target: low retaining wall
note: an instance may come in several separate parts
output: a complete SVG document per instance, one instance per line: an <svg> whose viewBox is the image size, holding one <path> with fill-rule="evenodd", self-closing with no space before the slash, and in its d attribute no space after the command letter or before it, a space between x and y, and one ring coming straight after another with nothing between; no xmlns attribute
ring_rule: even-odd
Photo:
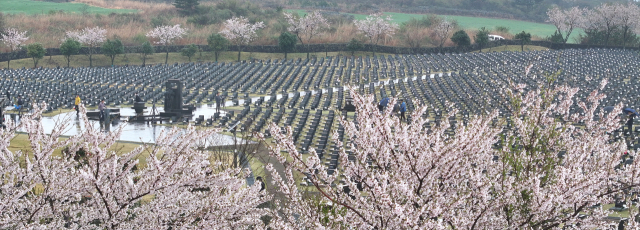
<svg viewBox="0 0 640 230"><path fill-rule="evenodd" d="M363 49L358 51L373 52L385 53L398 54L422 54L445 53L455 53L479 50L479 47L476 43L468 47L445 47L441 48L435 47L423 47L419 48L399 47L365 44ZM297 45L294 52L298 53L317 52L335 52L348 51L346 42L336 44L319 44ZM552 49L576 49L599 48L604 48L623 49L623 46L610 46L556 43L545 41L531 41L529 45L546 47ZM235 46L231 45L227 51L238 51L239 49L245 52L276 53L283 53L279 46L273 45L263 45ZM11 60L29 58L25 49L11 53L0 53L0 62ZM520 45L520 41L516 40L501 40L488 43L483 49L505 45ZM169 50L169 52L178 52L187 45L177 45L175 46L158 46L154 47L157 53L163 53ZM59 48L46 48L46 56L61 55ZM140 53L141 46L127 46L124 53ZM203 51L207 52L211 51L207 45L196 45ZM84 47L80 50L80 54L89 54L89 48ZM99 47L94 48L94 55L102 55ZM627 47L625 49L638 50L638 47Z"/></svg>

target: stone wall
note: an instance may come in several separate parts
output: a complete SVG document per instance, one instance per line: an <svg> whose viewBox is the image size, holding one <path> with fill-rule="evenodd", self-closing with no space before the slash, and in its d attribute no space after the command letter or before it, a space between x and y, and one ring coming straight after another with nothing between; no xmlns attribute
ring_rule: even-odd
<svg viewBox="0 0 640 230"><path fill-rule="evenodd" d="M365 44L361 51L369 52L373 52L375 47L375 53L408 54L454 53L474 51L480 48L475 44L465 48L457 47L445 47L441 48L435 47L423 47L419 48L399 47ZM346 43L338 44L319 44L297 45L295 52L299 53L314 52L334 52L347 51ZM622 46L608 46L554 43L546 41L531 41L530 45L542 46L552 49L576 49L599 48L607 48L622 49ZM237 46L231 45L227 51L238 51L239 49L245 52L276 53L282 53L279 47L274 45L263 45ZM0 62L5 62L9 60L28 58L25 49L11 53L0 53ZM169 52L178 52L187 46L181 45L177 46L155 46L156 53L163 53L169 50ZM519 40L503 40L491 42L483 49L491 47L506 45L520 45ZM126 53L140 53L141 46L129 46L124 48ZM60 55L60 48L46 48L46 56L55 55ZM211 51L207 45L197 45L201 50L206 52ZM88 54L89 48L83 47L79 54ZM100 47L96 47L94 55L101 55ZM638 47L627 47L625 49L638 50Z"/></svg>

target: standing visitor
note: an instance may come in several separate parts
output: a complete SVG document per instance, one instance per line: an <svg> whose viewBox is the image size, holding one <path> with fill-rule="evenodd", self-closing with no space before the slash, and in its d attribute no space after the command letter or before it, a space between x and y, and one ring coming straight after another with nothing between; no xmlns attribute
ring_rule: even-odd
<svg viewBox="0 0 640 230"><path fill-rule="evenodd" d="M379 109L381 113L386 109L387 105L388 105L389 99L388 97L384 97L380 102L378 106Z"/></svg>
<svg viewBox="0 0 640 230"><path fill-rule="evenodd" d="M80 99L79 95L76 95L75 100L75 104L74 109L76 110L76 114L78 117L79 113L79 104L81 103L81 99Z"/></svg>
<svg viewBox="0 0 640 230"><path fill-rule="evenodd" d="M629 111L627 111L628 119L626 123L626 124L628 128L628 132L630 136L631 135L633 131L633 125L635 114Z"/></svg>
<svg viewBox="0 0 640 230"><path fill-rule="evenodd" d="M216 104L216 112L219 113L220 111L221 103L222 105L223 101L222 97L219 92L218 92L215 98Z"/></svg>
<svg viewBox="0 0 640 230"><path fill-rule="evenodd" d="M102 99L98 106L100 114L100 120L103 121L104 117L104 111L106 107L105 102L104 104L104 99Z"/></svg>
<svg viewBox="0 0 640 230"><path fill-rule="evenodd" d="M406 104L401 98L400 103L400 119L401 121L405 120L408 121L408 120L405 115L407 108L406 109Z"/></svg>
<svg viewBox="0 0 640 230"><path fill-rule="evenodd" d="M15 109L18 110L18 114L20 117L21 113L21 110L23 106L23 102L24 103L21 97L22 96L18 96L17 104L15 105Z"/></svg>

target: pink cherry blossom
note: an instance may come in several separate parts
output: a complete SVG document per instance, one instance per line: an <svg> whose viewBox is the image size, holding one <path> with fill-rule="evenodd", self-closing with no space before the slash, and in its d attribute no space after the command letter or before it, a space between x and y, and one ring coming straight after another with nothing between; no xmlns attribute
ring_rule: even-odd
<svg viewBox="0 0 640 230"><path fill-rule="evenodd" d="M372 14L362 20L355 20L354 22L359 31L365 35L369 40L371 44L377 45L380 39L384 38L386 36L390 37L395 34L396 29L397 31L398 25L392 22L391 16L387 16L386 18L383 18L382 14Z"/></svg>
<svg viewBox="0 0 640 230"><path fill-rule="evenodd" d="M219 130L214 129L197 131L192 126L185 129L174 129L160 135L155 145L143 145L129 152L117 152L116 141L121 133L121 128L108 133L97 128L82 114L81 119L86 129L78 135L61 139L61 134L69 127L65 124L74 124L69 120L63 121L49 134L45 134L40 120L44 105L37 105L34 113L23 116L19 124L8 121L6 129L0 129L0 170L3 180L0 180L0 228L20 229L24 228L53 229L73 228L82 229L180 229L187 228L210 229L233 229L263 226L260 216L266 214L266 210L255 208L272 198L260 190L260 185L247 186L245 180L246 172L239 168L225 170L217 174L211 170L208 152L196 148L196 144ZM31 149L27 152L9 150L10 141L15 137L18 129L26 131ZM85 157L73 157L79 149L87 153ZM84 106L80 108L84 115ZM142 159L147 165L141 164Z"/></svg>
<svg viewBox="0 0 640 230"><path fill-rule="evenodd" d="M183 37L186 33L186 29L182 28L179 24L171 26L166 25L164 26L159 26L150 31L145 35L148 37L154 39L154 44L165 46L173 44L174 41Z"/></svg>
<svg viewBox="0 0 640 230"><path fill-rule="evenodd" d="M25 41L29 39L29 38L30 37L26 36L27 31L20 32L20 31L14 28L7 28L4 33L0 33L0 40L2 40L5 45L13 52L20 48Z"/></svg>
<svg viewBox="0 0 640 230"><path fill-rule="evenodd" d="M439 40L439 47L442 47L444 44L450 37L451 32L453 32L454 26L450 21L445 18L445 19L441 20L433 29L434 33Z"/></svg>
<svg viewBox="0 0 640 230"><path fill-rule="evenodd" d="M303 45L304 42L309 43L312 38L323 33L325 28L329 27L329 24L326 18L325 19L319 11L315 11L309 14L308 14L303 17L296 17L291 13L284 13L287 23L291 26L287 27L288 31L298 36L298 38Z"/></svg>
<svg viewBox="0 0 640 230"><path fill-rule="evenodd" d="M249 19L242 17L234 17L225 21L223 25L224 29L219 32L220 33L235 44L238 45L247 45L257 37L256 31L259 29L264 28L264 22L258 22L254 24L249 23Z"/></svg>
<svg viewBox="0 0 640 230"><path fill-rule="evenodd" d="M547 11L548 18L547 22L552 23L557 28L557 32L563 36L563 42L566 43L569 37L575 28L582 27L587 19L585 16L586 10L575 7L568 10L562 10L558 7L554 7Z"/></svg>
<svg viewBox="0 0 640 230"><path fill-rule="evenodd" d="M67 37L75 40L86 46L88 49L88 53L90 62L90 66L92 66L92 54L96 52L95 48L100 46L106 39L106 29L99 27L92 28L86 28L81 31L68 31L66 34Z"/></svg>
<svg viewBox="0 0 640 230"><path fill-rule="evenodd" d="M509 120L499 116L497 111L470 118L466 125L458 123L450 134L448 118L454 118L457 111L451 105L440 124L425 128L430 122L422 116L427 108L421 107L412 112L410 125L390 116L393 105L380 114L372 97L352 93L357 110L354 122L339 118L345 130L346 143L334 130L333 141L338 147L339 163L336 171L331 175L313 148L306 157L302 155L293 141L290 127L284 132L275 124L270 128L275 144L270 147L270 152L285 168L284 174L275 171L272 165L267 166L273 177L274 184L284 198L275 200L278 215L271 227L281 229L338 228L357 229L544 229L577 226L592 229L608 229L610 224L602 219L611 213L596 204L611 204L615 195L640 187L638 162L620 166L620 157L626 150L625 141L612 141L611 133L620 127L617 116L621 111L623 104L619 104L608 114L598 109L599 103L605 96L596 90L583 100L578 100L579 113L570 112L579 89L542 81L536 89L526 92L524 84L512 85L505 92L511 102ZM319 196L314 199L305 198L303 190L298 187L295 175L301 175ZM504 129L506 122L510 123L511 129ZM635 152L629 151L630 156L636 156ZM629 226L637 226L632 220Z"/></svg>

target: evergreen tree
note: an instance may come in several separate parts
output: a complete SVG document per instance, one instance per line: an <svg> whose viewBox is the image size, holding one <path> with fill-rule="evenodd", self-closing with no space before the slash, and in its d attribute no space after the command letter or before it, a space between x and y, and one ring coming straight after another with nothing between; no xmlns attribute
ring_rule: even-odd
<svg viewBox="0 0 640 230"><path fill-rule="evenodd" d="M151 46L150 42L147 41L143 43L141 49L141 54L143 59L143 63L142 66L145 66L146 64L146 57L149 55L153 55L151 54L155 53L155 50L153 46Z"/></svg>
<svg viewBox="0 0 640 230"><path fill-rule="evenodd" d="M489 42L489 37L488 39L489 31L484 27L482 27L477 33L474 37L475 43L479 45L480 51L481 52L482 52L482 48Z"/></svg>
<svg viewBox="0 0 640 230"><path fill-rule="evenodd" d="M358 51L363 49L364 47L363 43L358 40L354 38L351 40L350 40L346 47L348 51L350 51L352 56L353 56L355 51Z"/></svg>
<svg viewBox="0 0 640 230"><path fill-rule="evenodd" d="M188 57L190 63L192 57L198 52L198 47L194 44L192 44L186 47L181 50L181 55L184 56Z"/></svg>
<svg viewBox="0 0 640 230"><path fill-rule="evenodd" d="M175 2L173 4L178 10L181 14L186 15L193 13L196 11L197 7L199 4L199 0L175 0Z"/></svg>
<svg viewBox="0 0 640 230"><path fill-rule="evenodd" d="M549 42L560 43L564 43L564 39L563 35L556 30L556 31L553 32L555 33L546 38L546 40L551 41Z"/></svg>
<svg viewBox="0 0 640 230"><path fill-rule="evenodd" d="M114 64L114 60L117 55L125 53L124 52L124 47L121 41L118 39L111 40L107 39L107 40L102 46L101 50L104 55L110 57L112 67Z"/></svg>
<svg viewBox="0 0 640 230"><path fill-rule="evenodd" d="M278 43L280 48L284 53L285 54L284 58L286 61L287 57L287 53L294 51L297 41L297 36L291 33L287 32L283 32L279 37L279 43Z"/></svg>
<svg viewBox="0 0 640 230"><path fill-rule="evenodd" d="M216 33L214 33L209 36L207 40L209 46L212 51L214 52L215 60L217 63L219 56L220 52L225 51L227 51L230 41L220 34Z"/></svg>
<svg viewBox="0 0 640 230"><path fill-rule="evenodd" d="M34 63L34 68L38 67L37 66L38 61L43 58L46 52L42 44L38 43L34 43L27 45L27 55L32 58L32 59Z"/></svg>
<svg viewBox="0 0 640 230"><path fill-rule="evenodd" d="M70 56L78 54L81 48L81 43L73 39L69 38L68 38L61 44L60 49L61 54L62 54L67 62L67 67L70 67Z"/></svg>
<svg viewBox="0 0 640 230"><path fill-rule="evenodd" d="M524 31L521 32L515 35L515 39L520 40L521 42L521 51L523 51L523 46L531 41L531 34Z"/></svg>
<svg viewBox="0 0 640 230"><path fill-rule="evenodd" d="M470 37L468 35L464 30L459 30L452 35L451 40L453 42L460 48L460 47L465 48L471 45Z"/></svg>

